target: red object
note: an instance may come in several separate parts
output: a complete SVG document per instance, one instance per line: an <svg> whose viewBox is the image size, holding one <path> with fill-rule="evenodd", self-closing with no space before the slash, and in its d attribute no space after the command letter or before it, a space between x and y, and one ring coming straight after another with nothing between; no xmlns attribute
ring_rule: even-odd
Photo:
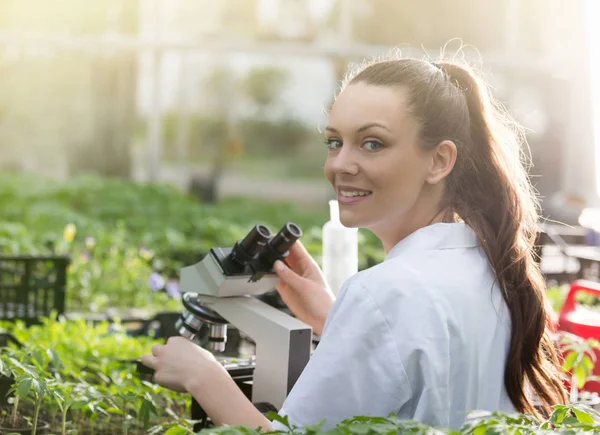
<svg viewBox="0 0 600 435"><path fill-rule="evenodd" d="M600 283L583 280L577 280L572 283L567 297L559 315L558 324L559 331L563 331L571 333L584 339L594 338L600 341L600 313L585 308L576 304L576 295L581 292L585 292L600 297ZM600 393L600 383L594 381L589 381L582 390ZM593 371L593 375L600 376L600 351L596 351L596 364Z"/></svg>

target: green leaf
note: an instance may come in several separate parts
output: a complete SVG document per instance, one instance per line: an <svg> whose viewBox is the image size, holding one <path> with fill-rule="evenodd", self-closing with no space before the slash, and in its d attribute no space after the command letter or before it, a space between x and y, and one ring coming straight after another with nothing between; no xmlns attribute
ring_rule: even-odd
<svg viewBox="0 0 600 435"><path fill-rule="evenodd" d="M570 416L561 421L564 426L570 425L574 425L579 424L579 420L576 417Z"/></svg>
<svg viewBox="0 0 600 435"><path fill-rule="evenodd" d="M120 409L114 407L110 407L106 409L107 412L111 414L120 415L124 415L124 412Z"/></svg>
<svg viewBox="0 0 600 435"><path fill-rule="evenodd" d="M584 386L586 382L587 372L586 368L582 365L577 365L579 366L576 366L573 372L573 376L575 377L577 384L577 386L580 390Z"/></svg>
<svg viewBox="0 0 600 435"><path fill-rule="evenodd" d="M121 423L122 432L126 434L128 429L130 425L130 422L126 420Z"/></svg>
<svg viewBox="0 0 600 435"><path fill-rule="evenodd" d="M144 398L140 407L139 413L139 417L145 430L149 427L150 418L151 414L157 415L157 410L153 403L148 400Z"/></svg>
<svg viewBox="0 0 600 435"><path fill-rule="evenodd" d="M593 371L595 365L594 363L588 355L584 355L583 360L584 361L582 361L584 365L589 372Z"/></svg>
<svg viewBox="0 0 600 435"><path fill-rule="evenodd" d="M24 398L27 397L31 389L32 383L32 379L30 378L26 378L24 379L23 379L18 383L17 392L20 398Z"/></svg>
<svg viewBox="0 0 600 435"><path fill-rule="evenodd" d="M291 430L292 428L289 422L288 416L286 415L283 416L273 411L268 411L266 415L267 419L278 422L285 426L289 429Z"/></svg>
<svg viewBox="0 0 600 435"><path fill-rule="evenodd" d="M567 414L569 409L566 406L562 405L555 405L555 410L552 414L550 418L550 421L554 423L561 423L564 419Z"/></svg>
<svg viewBox="0 0 600 435"><path fill-rule="evenodd" d="M563 370L566 372L570 371L574 364L577 357L577 354L574 352L570 352L565 359L563 365Z"/></svg>
<svg viewBox="0 0 600 435"><path fill-rule="evenodd" d="M174 426L176 427L172 427L163 434L165 435L184 435L188 433L186 429L179 426Z"/></svg>
<svg viewBox="0 0 600 435"><path fill-rule="evenodd" d="M71 409L74 410L79 410L86 406L89 402L86 400L75 400L71 405ZM94 406L91 402L90 404L90 409L93 413L94 411Z"/></svg>
<svg viewBox="0 0 600 435"><path fill-rule="evenodd" d="M590 414L574 407L573 409L572 409L576 416L579 422L586 424L594 424L594 420Z"/></svg>
<svg viewBox="0 0 600 435"><path fill-rule="evenodd" d="M34 391L37 397L38 398L39 398L43 395L45 388L45 384L37 379L36 380L35 378L31 380L31 387Z"/></svg>

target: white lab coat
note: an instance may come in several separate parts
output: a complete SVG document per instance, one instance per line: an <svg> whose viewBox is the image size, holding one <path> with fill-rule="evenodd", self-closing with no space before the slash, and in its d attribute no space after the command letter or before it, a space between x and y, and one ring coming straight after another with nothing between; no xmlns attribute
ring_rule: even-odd
<svg viewBox="0 0 600 435"><path fill-rule="evenodd" d="M494 410L514 412L503 383L505 362L510 341L510 318L492 270L473 230L464 223L439 223L422 228L402 240L389 252L384 262L352 277L344 285L328 316L319 345L282 407L279 415L287 415L291 424L301 426L326 421L324 428L331 428L344 419L360 415L387 416L392 412L402 419L411 419L439 427L457 429L464 423L467 412L474 410ZM284 429L279 423L274 423L275 429Z"/></svg>

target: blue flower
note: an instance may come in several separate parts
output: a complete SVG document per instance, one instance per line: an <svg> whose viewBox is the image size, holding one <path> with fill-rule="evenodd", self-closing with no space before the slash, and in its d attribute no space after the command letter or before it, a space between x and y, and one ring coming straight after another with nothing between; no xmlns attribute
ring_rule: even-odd
<svg viewBox="0 0 600 435"><path fill-rule="evenodd" d="M165 287L165 280L163 276L156 272L153 272L149 277L148 285L152 291L160 291L164 289Z"/></svg>

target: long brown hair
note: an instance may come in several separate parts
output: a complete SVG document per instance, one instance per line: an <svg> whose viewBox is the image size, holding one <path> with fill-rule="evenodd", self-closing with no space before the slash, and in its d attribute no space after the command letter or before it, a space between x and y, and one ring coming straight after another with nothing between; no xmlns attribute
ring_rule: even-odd
<svg viewBox="0 0 600 435"><path fill-rule="evenodd" d="M548 330L544 281L534 256L534 245L538 229L538 201L528 177L523 151L524 135L499 104L495 102L485 84L469 66L459 63L442 61L434 63L419 59L389 59L369 62L350 72L342 84L342 88L358 82L379 86L402 87L409 93L408 112L420 124L420 146L431 149L444 140L451 140L456 144L458 152L455 166L447 178L444 198L447 206L475 231L493 269L510 313L512 330L510 348L505 367L504 382L508 395L517 411L540 416L527 393L527 384L540 400L545 414L551 412L551 405L567 403L567 395L560 377L559 362Z"/></svg>

